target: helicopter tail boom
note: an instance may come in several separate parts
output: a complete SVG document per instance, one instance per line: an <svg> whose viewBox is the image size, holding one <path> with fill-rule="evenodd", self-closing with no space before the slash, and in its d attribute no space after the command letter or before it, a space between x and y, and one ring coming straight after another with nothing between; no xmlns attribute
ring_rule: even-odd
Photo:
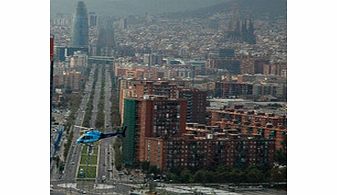
<svg viewBox="0 0 337 195"><path fill-rule="evenodd" d="M126 136L125 131L126 133L126 129L127 127L125 126L123 127L122 128L122 132L116 131L118 132L108 133L102 133L100 137L100 139L111 137L121 135L124 137Z"/></svg>

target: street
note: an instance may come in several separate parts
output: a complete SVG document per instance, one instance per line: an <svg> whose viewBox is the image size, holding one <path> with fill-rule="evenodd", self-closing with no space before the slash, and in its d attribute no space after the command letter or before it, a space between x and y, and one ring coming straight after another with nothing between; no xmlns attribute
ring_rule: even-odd
<svg viewBox="0 0 337 195"><path fill-rule="evenodd" d="M80 128L76 127L73 127L72 130L74 134L71 146L68 155L67 159L65 163L64 174L62 177L63 182L64 181L71 182L75 182L76 180L76 172L78 167L80 156L82 146L76 144L76 140L80 135ZM83 122L84 117L86 108L88 105L91 92L94 80L94 73L97 65L93 65L93 67L91 70L88 82L85 87L85 92L78 110L75 121L75 125L81 126Z"/></svg>

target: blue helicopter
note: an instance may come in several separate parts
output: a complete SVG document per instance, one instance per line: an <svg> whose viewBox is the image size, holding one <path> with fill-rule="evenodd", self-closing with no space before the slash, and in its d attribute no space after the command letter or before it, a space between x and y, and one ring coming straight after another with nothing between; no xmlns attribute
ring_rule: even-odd
<svg viewBox="0 0 337 195"><path fill-rule="evenodd" d="M118 129L117 130L116 132L108 133L103 133L97 129L90 128L78 126L75 125L75 127L78 127L82 129L87 129L76 141L77 144L83 143L84 144L91 144L105 138L117 136L121 137L121 136L125 137L126 128L128 127L124 126L124 127ZM123 130L121 131L119 131L119 129Z"/></svg>

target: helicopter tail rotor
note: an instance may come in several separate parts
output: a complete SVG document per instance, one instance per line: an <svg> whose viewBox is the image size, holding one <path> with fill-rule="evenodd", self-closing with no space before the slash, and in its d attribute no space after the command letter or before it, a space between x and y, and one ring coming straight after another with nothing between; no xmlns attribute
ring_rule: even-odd
<svg viewBox="0 0 337 195"><path fill-rule="evenodd" d="M125 137L126 136L126 132L127 126L123 126L122 128L122 132L119 132L118 138L119 137Z"/></svg>
<svg viewBox="0 0 337 195"><path fill-rule="evenodd" d="M125 137L126 136L125 132L126 133L127 126L123 126L122 129L122 136Z"/></svg>

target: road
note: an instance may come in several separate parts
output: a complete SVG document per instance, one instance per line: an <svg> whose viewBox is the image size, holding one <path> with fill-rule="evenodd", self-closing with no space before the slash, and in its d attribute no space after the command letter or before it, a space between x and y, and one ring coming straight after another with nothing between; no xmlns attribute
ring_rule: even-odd
<svg viewBox="0 0 337 195"><path fill-rule="evenodd" d="M71 146L68 153L67 159L65 163L64 174L62 177L62 180L68 182L75 182L76 180L76 172L77 168L78 168L81 150L81 145L76 144L76 140L80 135L80 128L74 126L71 130L73 131L73 138ZM84 117L86 108L89 102L90 95L91 93L94 80L94 74L96 69L96 65L93 65L93 66L90 73L88 82L86 84L85 88L85 92L76 115L75 121L75 125L81 126L83 122Z"/></svg>
<svg viewBox="0 0 337 195"><path fill-rule="evenodd" d="M98 71L96 84L95 85L94 94L92 102L88 102L91 103L92 103L93 107L92 109L91 116L89 124L90 124L90 128L95 128L96 119L98 110L98 105L100 97L101 88L102 78L102 68L101 66L97 66ZM76 172L78 171L80 164L80 155L79 156L78 154L79 160L75 161L76 168L75 171L75 179L77 176ZM80 148L78 153L80 154L81 153L83 148L82 145L77 145L81 147L78 148ZM91 92L90 93L91 95Z"/></svg>
<svg viewBox="0 0 337 195"><path fill-rule="evenodd" d="M203 185L187 184L178 184L180 183L175 184L157 183L157 189L165 189L173 194L172 191L175 191L174 195L175 194L181 193L196 194L218 194L239 195L286 195L287 191L282 190L268 189L269 188L255 189L255 191L252 187L251 189L246 189L242 191L231 191L227 189L227 187L223 188L215 187L216 186L211 187L209 186L207 187ZM179 191L179 190L183 190L184 191Z"/></svg>
<svg viewBox="0 0 337 195"><path fill-rule="evenodd" d="M113 178L112 173L113 168L112 165L112 154L113 156L112 147L112 139L115 139L113 138L108 138L110 139L105 139L101 140L99 153L98 174L96 179L96 183L103 183L112 181ZM110 102L111 96L111 66L109 65L105 65L105 76L104 97L104 110L105 118L104 123L105 130L106 132L110 132L112 130L111 125L111 100Z"/></svg>
<svg viewBox="0 0 337 195"><path fill-rule="evenodd" d="M59 179L50 182L54 185L53 189L53 193L58 194L68 193L75 194L79 194L80 189L85 189L90 189L90 194L98 194L102 193L107 194L125 194L132 189L132 185L123 183L119 181L118 172L112 164L114 155L113 146L115 138L104 139L100 141L99 147L98 166L95 184L93 183L85 184L84 188L82 182L76 182L76 176L80 162L80 156L82 148L82 145L76 144L76 140L80 135L79 127L73 127L72 130L74 134L71 146L67 157L63 176ZM99 99L100 101L102 79L103 75L105 80L104 93L104 97L105 130L109 132L112 131L111 106L112 108L111 95L117 95L115 94L110 94L113 92L111 78L111 65L105 65L105 69L103 69L103 65L93 65L88 81L85 87L85 92L81 101L80 106L75 116L75 125L82 126L83 121L86 109L89 103L92 103L93 107L90 123L91 127L95 127L97 113L99 112L98 107ZM93 89L94 79L94 73L97 68L98 75L94 90ZM92 90L94 91L93 101L89 102L89 100ZM104 184L102 181L103 174L106 178Z"/></svg>
<svg viewBox="0 0 337 195"><path fill-rule="evenodd" d="M96 120L98 109L98 105L100 98L101 89L102 79L102 68L100 64L98 67L98 76L94 91L93 104L92 102L93 106L92 114L90 122L90 128L96 128Z"/></svg>

